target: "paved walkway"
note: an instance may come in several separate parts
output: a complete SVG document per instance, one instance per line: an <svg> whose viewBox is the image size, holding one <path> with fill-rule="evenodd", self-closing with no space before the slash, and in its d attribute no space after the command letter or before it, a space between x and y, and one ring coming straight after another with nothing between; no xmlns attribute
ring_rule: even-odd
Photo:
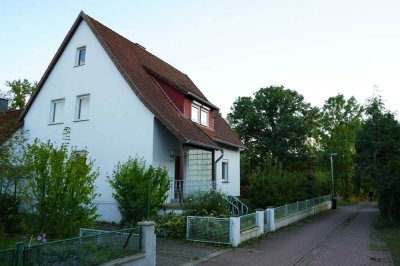
<svg viewBox="0 0 400 266"><path fill-rule="evenodd" d="M202 243L192 242L181 240L174 240L158 238L157 241L157 256L156 261L157 265L162 266L167 266L190 265L195 264L210 257L211 256L215 256L227 250L227 247L218 246L212 245L207 245Z"/></svg>
<svg viewBox="0 0 400 266"><path fill-rule="evenodd" d="M220 255L200 264L202 265L227 265L231 266L236 265L392 265L390 254L385 250L385 246L377 237L377 235L373 228L373 224L378 215L378 210L376 204L368 203L363 203L354 206L340 207L336 210L332 210L314 218L310 221L297 226L292 226L275 233L269 234L260 244L242 248L238 248Z"/></svg>

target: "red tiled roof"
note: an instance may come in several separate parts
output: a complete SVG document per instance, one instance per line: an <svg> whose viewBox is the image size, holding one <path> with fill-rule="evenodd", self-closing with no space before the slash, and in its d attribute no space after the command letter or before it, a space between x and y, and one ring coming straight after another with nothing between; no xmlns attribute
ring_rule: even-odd
<svg viewBox="0 0 400 266"><path fill-rule="evenodd" d="M22 110L18 110L14 111L10 111L2 113L0 113L0 143L5 140L9 137L18 129L23 125L20 121L19 123L19 118L22 114Z"/></svg>
<svg viewBox="0 0 400 266"><path fill-rule="evenodd" d="M28 103L25 111L22 116L23 118L33 101L36 97L55 64L77 28L82 20L86 22L114 63L122 75L141 101L152 111L156 118L174 134L182 143L200 146L212 149L218 149L219 145L214 141L219 141L238 147L244 147L238 138L229 127L222 118L216 119L215 124L215 131L218 132L215 136L204 131L197 125L175 108L173 104L152 78L148 71L155 73L172 83L180 90L184 93L188 93L193 94L202 99L208 101L205 97L188 76L152 54L139 45L132 42L108 28L94 19L81 12L52 61L38 85L38 88Z"/></svg>

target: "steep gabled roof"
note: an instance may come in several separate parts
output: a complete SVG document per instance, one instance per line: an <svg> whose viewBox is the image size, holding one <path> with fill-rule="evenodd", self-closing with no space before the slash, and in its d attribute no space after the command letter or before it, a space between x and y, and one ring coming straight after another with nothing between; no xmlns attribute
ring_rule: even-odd
<svg viewBox="0 0 400 266"><path fill-rule="evenodd" d="M208 102L206 98L190 79L188 76L147 51L139 45L132 42L103 25L99 22L85 14L81 12L75 22L56 54L38 85L37 89L29 101L25 110L21 117L23 119L45 82L59 58L81 22L85 21L124 78L138 97L153 113L157 119L183 143L211 149L219 149L219 145L215 142L213 137L206 132L175 108L173 104L149 74L149 71L163 77L168 80L184 93L201 99ZM243 145L237 137L226 124L217 126L217 121L214 128L222 128L221 132L217 135L226 142L236 147L243 147ZM229 131L226 139L221 135Z"/></svg>

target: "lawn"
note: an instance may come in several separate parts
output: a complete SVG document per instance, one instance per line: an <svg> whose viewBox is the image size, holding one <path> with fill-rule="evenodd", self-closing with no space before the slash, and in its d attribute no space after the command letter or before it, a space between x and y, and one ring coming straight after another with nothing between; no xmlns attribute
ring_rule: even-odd
<svg viewBox="0 0 400 266"><path fill-rule="evenodd" d="M400 224L394 224L382 218L380 218L375 225L375 227L379 233L379 234L382 239L386 244L388 249L391 253L394 264L395 265L400 266Z"/></svg>

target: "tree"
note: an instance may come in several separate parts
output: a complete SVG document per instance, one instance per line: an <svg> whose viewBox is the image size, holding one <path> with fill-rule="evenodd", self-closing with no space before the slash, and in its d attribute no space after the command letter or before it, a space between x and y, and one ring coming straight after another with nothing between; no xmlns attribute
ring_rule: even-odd
<svg viewBox="0 0 400 266"><path fill-rule="evenodd" d="M26 79L20 80L22 79L18 79L10 82L11 81L6 81L5 84L9 89L6 95L9 99L9 110L20 110L24 108L26 103L26 102L33 93L35 90L37 86L37 82L30 82Z"/></svg>
<svg viewBox="0 0 400 266"><path fill-rule="evenodd" d="M48 140L45 144L36 139L32 144L28 144L23 156L23 164L25 168L25 175L27 182L24 191L25 202L29 204L34 213L28 222L29 229L34 233L46 233L58 237L63 237L75 235L78 231L80 227L91 226L95 221L97 217L97 207L92 204L96 196L94 183L99 174L97 170L93 170L94 165L92 160L89 160L86 155L80 153L74 148L69 146L69 138L70 132L69 128L65 128L64 133L64 142L59 148Z"/></svg>
<svg viewBox="0 0 400 266"><path fill-rule="evenodd" d="M160 210L167 197L167 193L170 187L170 183L167 169L164 167L159 167L155 168L150 165L147 169L146 163L143 159L133 158L130 157L125 163L118 163L115 168L111 177L107 177L111 187L115 190L113 196L117 202L122 216L122 223L132 226L136 225L136 223L144 219L155 218L158 210Z"/></svg>
<svg viewBox="0 0 400 266"><path fill-rule="evenodd" d="M400 195L400 123L395 119L395 115L386 109L380 96L376 96L369 100L366 109L367 120L366 119L357 135L355 144L356 152L356 170L364 182L370 180L374 183L378 193L379 205L380 210L383 215L393 221L400 221L400 199L398 195Z"/></svg>
<svg viewBox="0 0 400 266"><path fill-rule="evenodd" d="M310 104L305 102L303 96L292 90L286 89L282 86L271 86L266 88L262 88L255 93L253 97L240 97L235 101L227 118L230 123L247 148L243 155L250 160L251 169L261 164L266 157L271 155L278 158L285 166L296 161L303 160L308 157L307 140L311 137L314 124L314 120L318 112L316 108L312 108Z"/></svg>
<svg viewBox="0 0 400 266"><path fill-rule="evenodd" d="M344 198L347 199L349 195L351 183L354 177L355 192L359 194L360 188L360 183L354 174L354 162L353 160L355 152L354 144L356 135L361 125L361 117L363 110L360 104L358 104L355 98L351 96L347 101L342 94L338 94L337 96L328 98L322 109L319 121L319 129L316 137L319 141L321 150L320 157L325 158L326 163L330 153L335 153L337 154L335 166L335 176L341 176L341 186ZM326 164L327 168L330 164Z"/></svg>

